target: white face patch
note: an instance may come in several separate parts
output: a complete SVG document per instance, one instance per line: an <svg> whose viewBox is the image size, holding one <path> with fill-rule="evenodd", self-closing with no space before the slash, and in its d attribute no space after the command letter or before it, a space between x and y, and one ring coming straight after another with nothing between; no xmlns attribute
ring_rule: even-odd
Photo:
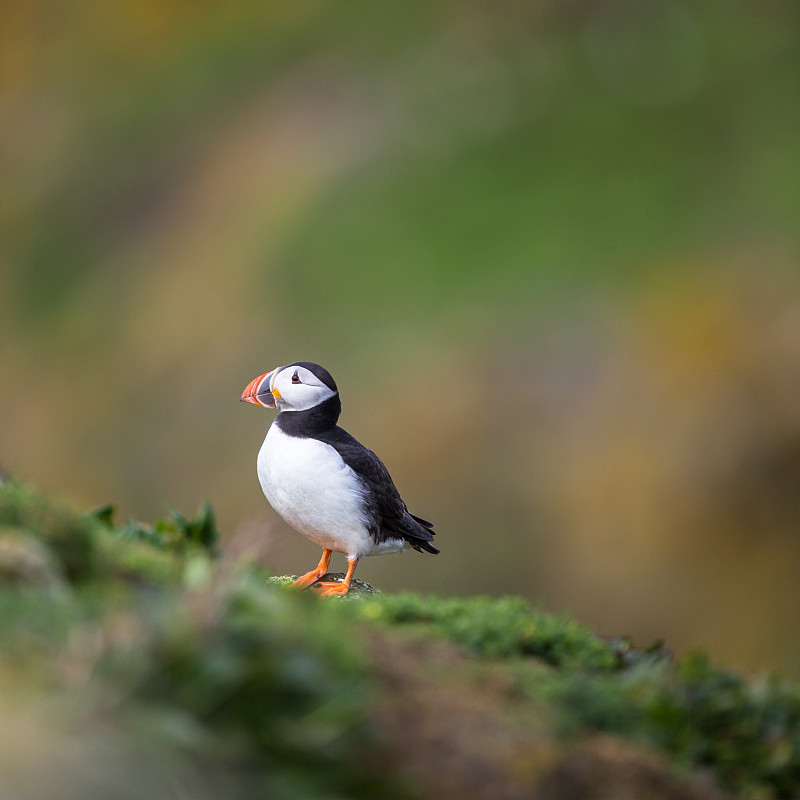
<svg viewBox="0 0 800 800"><path fill-rule="evenodd" d="M301 366L288 366L276 371L272 379L270 387L273 392L277 408L281 411L303 411L314 407L337 394L306 368Z"/></svg>

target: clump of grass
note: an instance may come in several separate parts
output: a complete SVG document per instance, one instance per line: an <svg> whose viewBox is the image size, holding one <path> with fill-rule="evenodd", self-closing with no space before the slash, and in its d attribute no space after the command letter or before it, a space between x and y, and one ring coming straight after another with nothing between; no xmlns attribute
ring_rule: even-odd
<svg viewBox="0 0 800 800"><path fill-rule="evenodd" d="M185 559L197 553L209 557L215 554L219 536L211 504L206 502L194 518L187 518L174 508L169 515L151 524L130 520L118 527L113 522L114 507L109 505L84 514L78 514L65 506L46 497L32 487L12 480L5 480L0 483L0 525L6 529L6 539L14 533L21 541L30 540L39 548L41 561L49 564L54 575L75 587L120 580L158 584L181 575ZM29 546L29 556L34 557L33 546Z"/></svg>
<svg viewBox="0 0 800 800"><path fill-rule="evenodd" d="M172 508L168 516L157 519L152 525L135 520L128 520L116 530L119 535L132 540L141 541L160 549L181 553L195 546L203 548L212 554L216 553L220 537L211 503L207 501L202 504L194 518L187 518L179 510ZM109 504L92 512L92 516L112 528L115 508Z"/></svg>

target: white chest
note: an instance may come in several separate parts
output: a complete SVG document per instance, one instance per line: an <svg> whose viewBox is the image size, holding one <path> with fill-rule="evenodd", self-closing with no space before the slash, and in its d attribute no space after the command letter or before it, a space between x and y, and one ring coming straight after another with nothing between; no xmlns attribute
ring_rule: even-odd
<svg viewBox="0 0 800 800"><path fill-rule="evenodd" d="M274 509L288 524L320 546L355 557L360 557L370 552L373 543L366 526L361 504L362 488L358 477L344 462L334 448L315 439L286 436L274 423L270 428L259 453L257 463L259 480L265 495Z"/></svg>

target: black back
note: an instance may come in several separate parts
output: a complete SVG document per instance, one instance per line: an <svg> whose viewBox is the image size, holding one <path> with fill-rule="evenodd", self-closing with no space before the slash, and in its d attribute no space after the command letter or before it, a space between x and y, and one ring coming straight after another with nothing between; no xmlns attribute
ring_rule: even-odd
<svg viewBox="0 0 800 800"><path fill-rule="evenodd" d="M362 445L342 428L337 426L315 437L335 448L346 464L359 476L366 488L365 507L370 532L379 543L391 538L403 538L415 549L432 553L440 552L431 543L434 536L433 524L409 512L385 466L375 453Z"/></svg>
<svg viewBox="0 0 800 800"><path fill-rule="evenodd" d="M291 436L313 438L323 442L334 448L343 460L359 476L364 488L364 511L367 518L369 531L378 543L394 538L404 538L414 549L436 554L440 551L430 543L434 537L433 524L409 512L393 482L388 471L376 454L362 445L352 436L336 424L341 411L341 403L338 393L313 408L303 411L280 412L274 423L286 434ZM296 362L296 365L322 370L330 379L331 385L315 370L311 370L335 391L335 384L329 374L316 365L308 362Z"/></svg>

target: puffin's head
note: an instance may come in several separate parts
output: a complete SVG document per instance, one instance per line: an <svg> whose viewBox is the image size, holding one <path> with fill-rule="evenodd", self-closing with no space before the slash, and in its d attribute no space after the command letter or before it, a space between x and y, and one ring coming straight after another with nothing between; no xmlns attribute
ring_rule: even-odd
<svg viewBox="0 0 800 800"><path fill-rule="evenodd" d="M296 362L289 365L277 368L256 378L248 384L241 396L242 401L270 408L276 408L280 411L304 411L315 407L337 394L338 390L333 378L322 366L309 362Z"/></svg>

